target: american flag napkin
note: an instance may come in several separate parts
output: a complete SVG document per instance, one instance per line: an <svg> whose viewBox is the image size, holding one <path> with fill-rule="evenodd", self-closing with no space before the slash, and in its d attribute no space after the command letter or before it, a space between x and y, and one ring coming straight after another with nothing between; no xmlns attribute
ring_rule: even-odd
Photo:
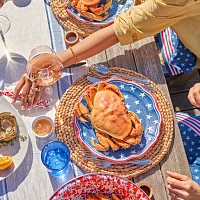
<svg viewBox="0 0 200 200"><path fill-rule="evenodd" d="M178 112L177 114L176 112L176 117L180 131L182 138L185 150L193 180L199 184L200 184L200 116L194 117L182 112Z"/></svg>
<svg viewBox="0 0 200 200"><path fill-rule="evenodd" d="M170 75L172 76L183 73L191 73L195 66L197 61L196 56L187 48L184 45L180 40L177 35L172 29L171 27L170 27L165 30L161 32L158 34L159 48L160 48L165 67Z"/></svg>

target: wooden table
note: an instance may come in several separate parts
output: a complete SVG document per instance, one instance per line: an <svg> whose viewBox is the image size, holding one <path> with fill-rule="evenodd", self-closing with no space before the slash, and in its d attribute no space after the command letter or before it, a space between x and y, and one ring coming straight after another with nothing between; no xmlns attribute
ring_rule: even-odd
<svg viewBox="0 0 200 200"><path fill-rule="evenodd" d="M53 100L50 109L45 111L40 109L25 112L21 111L18 104L14 105L21 115L27 127L30 139L29 147L25 158L21 165L11 176L0 182L0 200L19 200L17 199L43 200L48 199L63 183L77 175L84 173L75 166L68 176L63 180L49 176L46 169L42 164L40 160L40 153L41 149L47 141L38 141L34 136L31 129L31 124L35 117L39 115L44 114L54 118L55 114L55 107L59 102L59 97L56 85L54 85L54 89ZM62 42L64 33L57 23L53 18L49 8L43 1L34 0L27 2L27 0L21 0L21 4L15 4L9 0L0 11L11 19L11 30L5 35L8 45L10 51L15 52L27 58L31 50L35 47L42 44L53 46L58 53L64 46L58 44ZM133 44L122 47L118 44L87 60L89 65L96 63L101 63L111 67L121 67L139 72L147 77L159 86L170 102L171 102L164 76L157 53L153 37L151 37ZM171 198L167 195L166 174L166 169L190 176L190 172L178 127L174 119L174 138L170 150L161 162L156 167L132 180L136 183L145 182L151 184L154 191L154 197L151 199L161 200L167 200ZM75 75L66 76L65 79L66 88L70 86L74 81L89 70L85 65L81 67L70 68L66 71ZM8 90L14 86L7 85ZM57 32L51 32L56 27ZM0 46L1 50L3 46L1 42ZM75 175L72 171L75 170ZM56 37L56 40L52 37Z"/></svg>

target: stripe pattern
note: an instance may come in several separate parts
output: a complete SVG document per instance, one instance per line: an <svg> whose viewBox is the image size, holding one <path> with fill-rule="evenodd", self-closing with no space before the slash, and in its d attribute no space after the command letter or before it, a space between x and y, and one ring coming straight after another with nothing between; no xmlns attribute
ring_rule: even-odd
<svg viewBox="0 0 200 200"><path fill-rule="evenodd" d="M164 61L165 67L170 75L172 76L183 73L191 73L195 66L197 61L196 56L187 48L184 45L180 40L177 35L172 29L171 27L170 27L165 30L159 33L158 37L159 41L159 47L161 51L163 60Z"/></svg>
<svg viewBox="0 0 200 200"><path fill-rule="evenodd" d="M193 180L200 184L200 116L196 117L193 117L185 113L179 112L180 113L176 113L176 117L179 127L183 142L183 143L188 161Z"/></svg>

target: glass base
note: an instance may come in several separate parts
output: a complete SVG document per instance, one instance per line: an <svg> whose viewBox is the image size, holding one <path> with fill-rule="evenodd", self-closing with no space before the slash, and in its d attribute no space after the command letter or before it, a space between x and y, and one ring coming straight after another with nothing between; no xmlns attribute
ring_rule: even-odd
<svg viewBox="0 0 200 200"><path fill-rule="evenodd" d="M69 171L71 167L71 162L69 162L68 166L62 170L56 171L57 170L51 171L49 171L49 174L52 176L59 177L67 174Z"/></svg>

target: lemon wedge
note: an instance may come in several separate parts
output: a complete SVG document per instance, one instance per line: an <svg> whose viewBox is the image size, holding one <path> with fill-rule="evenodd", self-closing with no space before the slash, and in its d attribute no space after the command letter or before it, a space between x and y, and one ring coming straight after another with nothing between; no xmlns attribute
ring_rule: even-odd
<svg viewBox="0 0 200 200"><path fill-rule="evenodd" d="M4 170L9 167L10 167L10 166L12 163L12 157L10 156L4 156L0 154L0 170Z"/></svg>

